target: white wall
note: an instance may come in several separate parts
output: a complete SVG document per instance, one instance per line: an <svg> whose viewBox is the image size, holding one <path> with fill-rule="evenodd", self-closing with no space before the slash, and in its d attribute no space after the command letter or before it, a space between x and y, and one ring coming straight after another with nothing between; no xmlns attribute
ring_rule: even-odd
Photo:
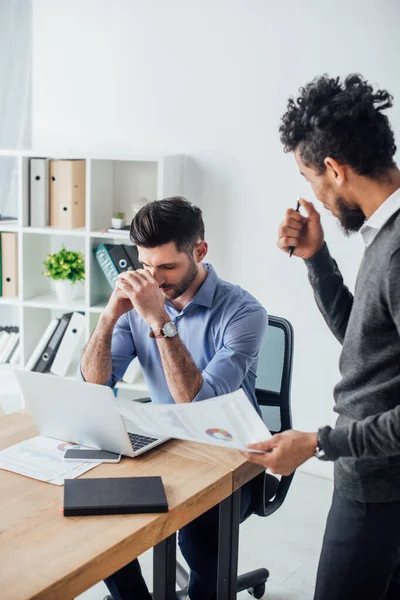
<svg viewBox="0 0 400 600"><path fill-rule="evenodd" d="M212 260L222 277L235 281L255 294L271 313L285 316L293 322L296 336L293 393L294 424L299 429L314 430L321 425L334 422L332 388L338 378L339 345L332 337L315 307L303 264L297 259L290 260L276 248L277 228L287 206L294 206L299 193L312 200L312 193L297 173L293 157L282 152L277 130L288 96L318 74L342 75L356 71L386 88L400 101L399 57L400 3L396 0L338 0L333 4L316 0L290 1L242 0L33 0L33 147L60 146L91 151L111 151L160 150L190 154L192 175L186 194L204 209ZM324 212L323 219L327 239L349 285L353 286L362 251L360 239L345 240L332 218ZM330 474L331 467L310 460L307 469ZM400 113L392 110L389 114L400 141Z"/></svg>
<svg viewBox="0 0 400 600"><path fill-rule="evenodd" d="M13 0L13 2L4 2L0 1L0 146L7 148L28 148L31 144L31 118L32 114L31 97L32 0ZM17 197L15 172L15 159L9 158L3 158L0 162L0 214L12 216L17 214Z"/></svg>

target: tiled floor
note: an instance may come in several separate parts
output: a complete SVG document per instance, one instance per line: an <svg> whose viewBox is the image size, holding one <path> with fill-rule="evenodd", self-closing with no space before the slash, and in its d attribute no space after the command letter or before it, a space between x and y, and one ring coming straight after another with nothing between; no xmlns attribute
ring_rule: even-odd
<svg viewBox="0 0 400 600"><path fill-rule="evenodd" d="M270 577L266 589L265 600L299 600L312 598L318 559L327 514L332 493L332 481L301 473L297 473L284 505L273 515L264 519L253 517L249 519L241 526L240 541L239 572L243 572L264 566L270 570ZM102 600L108 591L102 582L79 596L79 600ZM150 551L141 556L142 571L151 588L152 556ZM250 597L245 591L237 595L242 600Z"/></svg>

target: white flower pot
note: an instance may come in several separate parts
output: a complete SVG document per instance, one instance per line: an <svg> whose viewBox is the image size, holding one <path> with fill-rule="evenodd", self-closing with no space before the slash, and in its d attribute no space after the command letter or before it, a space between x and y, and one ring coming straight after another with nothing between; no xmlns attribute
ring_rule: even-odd
<svg viewBox="0 0 400 600"><path fill-rule="evenodd" d="M121 229L126 226L125 225L126 222L125 219L122 219L112 218L112 227L117 229Z"/></svg>
<svg viewBox="0 0 400 600"><path fill-rule="evenodd" d="M68 280L58 280L54 282L55 292L59 301L65 303L69 303L76 299L79 289L79 282L73 283Z"/></svg>

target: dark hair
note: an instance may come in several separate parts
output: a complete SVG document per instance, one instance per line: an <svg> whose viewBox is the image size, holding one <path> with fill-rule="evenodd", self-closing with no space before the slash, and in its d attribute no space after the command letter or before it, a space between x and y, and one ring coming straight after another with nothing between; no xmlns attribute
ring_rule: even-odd
<svg viewBox="0 0 400 600"><path fill-rule="evenodd" d="M144 248L152 248L174 241L178 250L190 254L198 240L204 240L205 229L201 210L182 197L172 197L163 200L150 202L140 209L132 221L130 231L130 236L133 243Z"/></svg>
<svg viewBox="0 0 400 600"><path fill-rule="evenodd" d="M308 166L317 167L321 172L325 171L324 159L329 156L342 163L349 165L360 175L378 178L395 165L393 159L396 149L393 133L388 118L380 112L392 106L393 97L386 90L375 90L361 75L353 74L346 77L342 84L338 78L331 78L326 75L317 78L300 89L300 95L297 99L289 98L286 112L282 117L279 131L285 152L293 151L298 147L303 162Z"/></svg>

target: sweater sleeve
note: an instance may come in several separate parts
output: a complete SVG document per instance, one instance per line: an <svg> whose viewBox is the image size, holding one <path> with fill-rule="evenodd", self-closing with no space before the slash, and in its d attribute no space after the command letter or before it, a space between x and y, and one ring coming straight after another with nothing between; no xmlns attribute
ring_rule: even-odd
<svg viewBox="0 0 400 600"><path fill-rule="evenodd" d="M327 245L325 244L313 257L304 261L308 270L308 277L314 292L314 296L318 307L326 322L331 331L342 345L343 342L353 302L353 296L345 284L336 262L330 255Z"/></svg>

